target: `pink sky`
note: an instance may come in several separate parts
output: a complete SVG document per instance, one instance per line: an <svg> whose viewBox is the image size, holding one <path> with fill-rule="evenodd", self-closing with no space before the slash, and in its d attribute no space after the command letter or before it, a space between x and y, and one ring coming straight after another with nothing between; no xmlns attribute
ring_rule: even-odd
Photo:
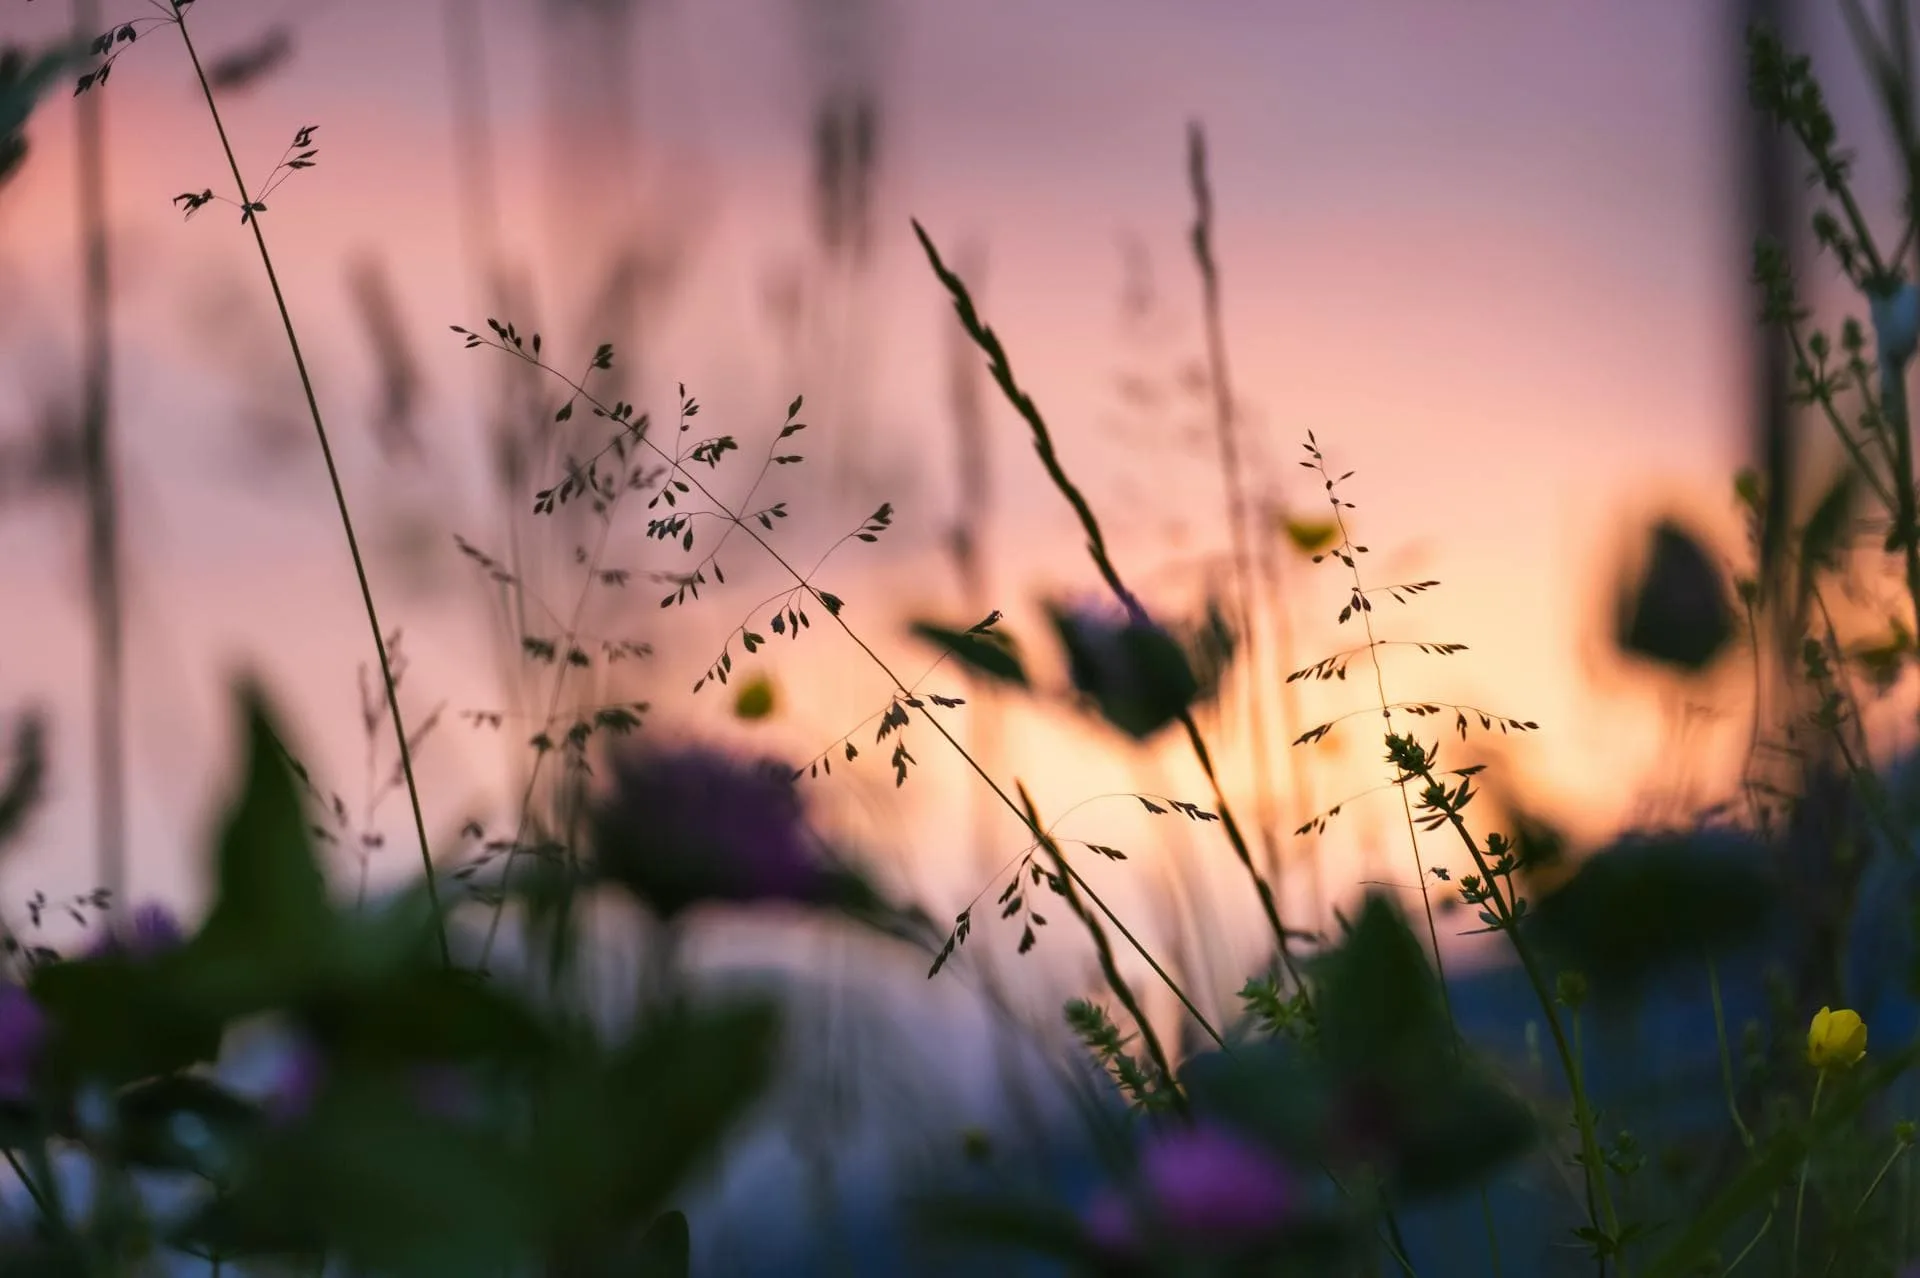
<svg viewBox="0 0 1920 1278"><path fill-rule="evenodd" d="M942 377L950 314L906 227L913 215L947 248L977 236L990 250L984 305L1137 578L1164 564L1166 523L1179 511L1200 543L1218 545L1218 479L1207 453L1176 459L1169 421L1154 452L1110 433L1117 371L1162 372L1199 351L1182 148L1189 117L1209 128L1233 367L1269 457L1302 503L1316 494L1292 463L1309 428L1352 480L1360 533L1382 563L1447 583L1392 623L1393 634L1471 644L1445 665L1395 659L1390 691L1476 702L1544 725L1503 757L1591 834L1609 830L1632 797L1594 772L1645 780L1659 767L1653 695L1587 679L1599 566L1635 518L1673 502L1731 533L1725 493L1744 446L1745 227L1736 215L1728 6L1668 4L1095 2L886 3L886 147L877 268L863 330L867 428L888 462L932 461L881 492L901 508L889 546L842 551L829 580L888 658L917 673L928 661L899 623L957 605L939 540L953 503ZM121 275L119 421L130 491L138 886L179 896L223 756L220 679L243 660L265 669L321 765L358 784L353 675L367 638L321 472L310 460L265 481L242 469L230 369L190 318L231 294L268 359L278 360L252 247L225 206L182 224L168 199L221 181L222 161L176 43L164 29L129 52L110 84L112 199ZM431 499L444 528L485 536L473 415L491 366L445 330L479 320L459 247L438 4L248 5L202 0L190 14L204 49L231 48L301 11L298 55L283 75L225 106L243 161L265 168L297 126L317 123L320 164L278 192L266 224L361 500ZM763 271L806 246L805 81L788 5L770 0L659 1L643 8L632 60L642 191L669 189L696 224L690 265L649 351L648 406L665 413L679 380L755 455L793 393L827 394L780 369L758 304ZM73 519L19 508L0 514L0 707L39 695L61 713L56 791L32 850L7 866L10 889L86 887L85 625ZM1 201L0 424L60 377L73 343L70 107L56 99L33 121L34 156ZM369 250L385 256L432 392L433 479L385 473L362 425L372 373L343 288L345 262ZM511 251L552 271L577 268L551 219L530 5L486 2ZM994 553L1002 606L1023 622L1037 589L1095 586L1064 504L1046 487L1016 418L995 402L992 418L1002 509ZM952 913L981 883L960 836L966 779L923 727L914 736L919 775L898 797L871 751L875 837L903 842L934 913ZM478 610L448 547L442 589L428 591L389 562L376 573L389 624L407 628L421 701L494 702ZM762 735L794 756L811 755L885 700L885 683L844 646L820 634L776 660L790 709ZM1133 782L1134 762L1109 739L1058 715L1027 714L1007 763L1051 812ZM724 704L681 697L765 575L695 613L653 691L677 721L712 725ZM1122 235L1146 243L1174 342L1148 365L1123 343L1117 317ZM1412 877L1390 794L1362 807L1326 846L1340 876ZM426 763L430 816L448 828L483 796L496 763L483 742L445 731ZM1305 661L1356 640L1331 628L1338 582L1297 572ZM790 539L805 562L874 503L815 495ZM0 39L51 39L64 7L8 3ZM1122 805L1096 805L1075 819L1089 839L1153 839ZM1322 801L1377 783L1368 748L1320 776ZM1156 895L1148 870L1101 867L1120 905ZM1365 704L1364 679L1313 696L1328 715ZM1154 752L1190 798L1204 798L1189 763L1172 747ZM1739 715L1739 672L1713 693ZM1223 845L1177 853L1210 858L1234 881Z"/></svg>

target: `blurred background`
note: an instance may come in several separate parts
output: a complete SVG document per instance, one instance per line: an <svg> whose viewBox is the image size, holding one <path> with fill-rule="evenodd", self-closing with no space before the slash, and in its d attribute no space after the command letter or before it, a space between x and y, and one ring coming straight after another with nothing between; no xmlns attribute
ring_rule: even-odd
<svg viewBox="0 0 1920 1278"><path fill-rule="evenodd" d="M843 636L820 627L734 660L733 685L689 692L741 622L766 618L784 578L744 546L721 550L727 581L670 610L650 576L691 560L645 535L642 515L535 517L532 495L605 441L592 417L552 422L566 389L448 331L509 320L576 377L601 341L618 353L596 390L676 425L681 387L700 404L693 432L738 438L715 492L740 501L797 394L806 463L773 470L752 503L787 502L776 545L846 603L847 622L909 680L936 661L907 623L1004 614L1056 689L1039 604L1100 593L1073 520L970 346L909 228L916 217L971 286L1112 538L1115 557L1157 612L1192 617L1232 589L1233 555L1190 187L1188 126L1205 126L1244 543L1262 587L1250 652L1205 720L1237 805L1269 808L1288 921L1313 929L1368 881L1413 887L1404 823L1371 728L1372 674L1286 683L1283 675L1358 644L1337 565L1310 563L1329 512L1318 474L1296 466L1310 430L1338 476L1370 585L1442 583L1375 614L1383 638L1468 645L1445 659L1389 649L1386 694L1539 723L1538 732L1442 734L1449 763L1497 762L1487 781L1588 841L1732 799L1748 742L1753 670L1738 657L1691 682L1643 672L1610 646L1615 591L1656 516L1679 515L1729 565L1747 560L1731 477L1757 460L1752 117L1743 88L1744 3L1150 3L1145 0L423 0L199 1L191 14L241 164L258 183L309 125L317 162L273 189L264 223L334 439L386 626L399 632L426 817L442 859L513 823L553 673L525 655L526 636L629 647L566 690L568 707L646 703L646 726L837 766L806 784L824 825L942 923L1001 882L1025 845L1018 822L923 725L906 730L915 765L901 786L872 737L891 685ZM0 201L0 708L44 707L53 725L50 799L0 874L0 900L67 899L99 882L99 563L89 558L88 421L110 437L125 790L121 831L130 895L195 906L200 848L230 768L229 680L256 671L295 724L302 758L330 794L342 877L393 882L417 868L351 564L252 239L228 203L182 218L175 195L229 188L224 159L178 40L161 28L120 52L110 85L34 115L28 156ZM1219 1006L1266 957L1258 912L1216 827L1148 815L1130 792L1211 803L1183 741L1129 742L1059 697L1004 699L944 665L920 687L969 702L945 718L999 779L1021 778L1063 834L1128 851L1084 868L1112 905ZM1012 966L1020 923L983 914L956 966L1001 972L1046 1019L1090 969L1082 937L1061 932ZM1892 188L1838 15L1811 5L1781 18L1822 75L1870 196ZM735 930L734 945L842 977L865 960L836 940ZM40 48L70 34L76 14L59 0L3 0L0 42ZM757 672L771 680L772 713L742 716L734 691ZM893 523L875 544L843 540L884 501ZM86 128L99 128L102 184L88 197ZM127 0L95 6L97 30L142 14ZM1288 748L1308 728L1359 711L1317 745ZM88 283L87 245L105 245L111 272ZM894 955L912 999L925 966ZM519 583L503 589L462 542Z"/></svg>

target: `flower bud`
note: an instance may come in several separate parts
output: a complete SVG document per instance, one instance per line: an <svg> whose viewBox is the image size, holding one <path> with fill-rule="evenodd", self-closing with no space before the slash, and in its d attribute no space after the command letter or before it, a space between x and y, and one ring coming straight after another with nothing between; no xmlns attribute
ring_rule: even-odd
<svg viewBox="0 0 1920 1278"><path fill-rule="evenodd" d="M1867 1042L1867 1028L1857 1013L1849 1009L1834 1010L1823 1006L1811 1021L1808 1037L1807 1053L1810 1064L1823 1072L1850 1068L1864 1058Z"/></svg>

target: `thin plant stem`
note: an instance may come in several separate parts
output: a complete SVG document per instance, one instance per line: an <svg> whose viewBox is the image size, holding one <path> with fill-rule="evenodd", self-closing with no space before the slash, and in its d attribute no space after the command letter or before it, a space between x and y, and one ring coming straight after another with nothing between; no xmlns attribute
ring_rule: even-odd
<svg viewBox="0 0 1920 1278"><path fill-rule="evenodd" d="M192 40L184 13L176 4L173 19L181 35L234 180L268 280L297 371L334 496L382 674L400 762L415 825L427 893L435 920L437 941L442 964L452 967L452 957L410 748L395 685L394 672L344 489L314 388L283 291L257 215L205 71Z"/></svg>
<svg viewBox="0 0 1920 1278"><path fill-rule="evenodd" d="M13 1150L3 1151L7 1164L14 1173L43 1217L47 1219L49 1224L53 1224L53 1207Z"/></svg>
<svg viewBox="0 0 1920 1278"><path fill-rule="evenodd" d="M1186 1097L1178 1086L1171 1061L1144 1011L1117 966L1111 946L1099 921L1081 902L1059 845L1046 833L1032 799L1022 784L1015 782L1022 806L1032 828L1040 832L1041 845L1054 865L1061 894L1094 941L1100 968L1109 986L1135 1022L1149 1056L1159 1073L1175 1108L1183 1117L1189 1113Z"/></svg>
<svg viewBox="0 0 1920 1278"><path fill-rule="evenodd" d="M1225 336L1219 272L1213 244L1214 207L1205 134L1197 120L1188 126L1189 179L1196 212L1189 239L1202 284L1202 306L1218 462L1225 499L1224 513L1228 528L1235 596L1239 604L1238 621L1243 644L1249 736L1255 787L1255 821L1266 859L1265 873L1273 878L1276 892L1284 892L1276 833L1268 736L1262 691L1267 670L1258 658L1257 635L1258 618L1248 524L1249 518L1237 414ZM1298 789L1297 754L1290 751Z"/></svg>
<svg viewBox="0 0 1920 1278"><path fill-rule="evenodd" d="M1421 861L1417 828L1407 788L1411 778L1402 777L1395 786L1402 805L1415 879L1419 886L1437 981L1457 1057L1464 1052L1442 955L1428 875ZM1356 598L1365 599L1364 583L1358 570L1351 533L1346 524L1334 482L1316 445L1312 454L1323 481L1339 538L1343 561L1348 568ZM1371 626L1372 610L1363 607L1359 612L1366 640L1365 649L1374 672L1377 701L1390 738L1394 733L1393 705L1386 690L1380 650L1384 645ZM1483 1181L1478 1189L1495 1275L1499 1272L1499 1247L1488 1187Z"/></svg>
<svg viewBox="0 0 1920 1278"><path fill-rule="evenodd" d="M502 921L507 888L515 861L527 833L535 792L546 758L552 750L539 751L529 772L522 796L517 828L503 864L501 889L497 897L476 967L482 972L487 972ZM600 534L587 564L585 576L564 636L564 643L569 650L577 641L585 608L610 535L615 506L610 505L601 524ZM553 685L540 731L545 734L557 716L570 664L564 659L557 662Z"/></svg>
<svg viewBox="0 0 1920 1278"><path fill-rule="evenodd" d="M1611 1238L1618 1238L1620 1230L1598 1145L1595 1116L1586 1093L1578 1061L1537 955L1518 927L1518 916L1479 844L1451 802L1442 802L1436 809L1463 842L1480 873L1498 927L1505 932L1542 1011L1570 1091L1581 1148L1581 1162L1597 1208L1595 1226L1604 1227ZM1421 760L1413 770L1427 785L1429 792L1445 794L1445 788L1432 774L1430 753L1409 739L1410 750L1421 752Z"/></svg>
<svg viewBox="0 0 1920 1278"><path fill-rule="evenodd" d="M1873 1197L1895 1164L1899 1162L1911 1147L1911 1141L1897 1139L1895 1147L1884 1161L1849 1215L1844 1230L1850 1231L1867 1204ZM1841 1248L1837 1243L1827 1262L1821 1271L1821 1278L1828 1278L1839 1258Z"/></svg>
<svg viewBox="0 0 1920 1278"><path fill-rule="evenodd" d="M1752 1150L1755 1143L1754 1136L1740 1114L1726 1029L1724 1009L1716 961L1710 957L1706 960L1708 973L1710 995L1714 1018L1718 1053L1724 1091L1730 1116L1743 1145Z"/></svg>
<svg viewBox="0 0 1920 1278"><path fill-rule="evenodd" d="M1755 1234L1727 1266L1723 1274L1729 1274L1742 1263L1767 1234L1774 1220L1774 1212L1769 1210Z"/></svg>
<svg viewBox="0 0 1920 1278"><path fill-rule="evenodd" d="M1801 1232L1804 1202L1811 1161L1811 1149L1801 1162L1796 1192L1789 1255L1790 1273L1798 1274L1801 1248ZM1817 1076L1809 1113L1809 1124L1816 1120L1827 1071L1822 1070Z"/></svg>
<svg viewBox="0 0 1920 1278"><path fill-rule="evenodd" d="M76 102L76 177L83 264L82 297L83 362L80 449L86 488L88 588L94 629L93 682L94 781L98 885L107 891L109 907L124 913L128 874L126 776L124 611L118 496L112 438L112 289L109 236L106 223L105 94L88 93ZM99 33L98 0L72 0L75 44L83 44Z"/></svg>

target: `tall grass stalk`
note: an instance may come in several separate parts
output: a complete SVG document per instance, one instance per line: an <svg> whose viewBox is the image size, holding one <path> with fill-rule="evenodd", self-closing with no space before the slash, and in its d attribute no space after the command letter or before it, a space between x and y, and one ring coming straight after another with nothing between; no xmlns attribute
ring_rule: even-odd
<svg viewBox="0 0 1920 1278"><path fill-rule="evenodd" d="M1224 497L1239 634L1255 801L1255 821L1265 859L1264 873L1272 880L1275 892L1284 897L1283 860L1278 842L1271 748L1265 712L1266 665L1261 659L1258 595L1249 527L1250 516L1239 420L1225 335L1219 270L1214 245L1214 204L1204 129L1196 120L1188 129L1188 171L1195 212L1189 240L1201 283L1203 320L1215 440ZM1302 790L1298 753L1287 751L1297 794Z"/></svg>
<svg viewBox="0 0 1920 1278"><path fill-rule="evenodd" d="M113 907L125 909L128 869L126 794L124 599L118 489L112 439L112 287L106 206L105 99L101 94L82 94L76 104L76 196L82 251L82 404L80 448L87 505L87 555L89 598L94 630L92 688L97 881ZM72 19L76 47L84 47L99 30L98 0L73 0Z"/></svg>
<svg viewBox="0 0 1920 1278"><path fill-rule="evenodd" d="M1146 615L1138 600L1126 586L1108 552L1103 531L1086 500L1060 464L1050 431L1034 403L1015 380L1007 353L996 335L979 317L964 281L948 269L924 228L915 220L912 225L935 273L951 295L963 327L988 357L989 370L1006 397L1030 427L1034 446L1052 482L1073 509L1085 533L1088 553L1108 588L1133 617ZM1255 888L1265 918L1274 935L1280 959L1297 989L1305 990L1291 952L1291 935L1282 920L1273 888L1261 874L1223 788L1208 747L1189 709L1177 715L1193 752L1212 789L1216 811L1239 862Z"/></svg>
<svg viewBox="0 0 1920 1278"><path fill-rule="evenodd" d="M299 339L264 234L261 218L251 212L246 216L292 354L334 496L382 674L402 772L415 825L427 894L434 913L437 941L442 961L451 967L452 959L410 747L395 686L394 672L344 488ZM172 19L180 34L197 79L210 118L216 130L243 208L249 210L254 206L201 59L193 43L183 5L174 0Z"/></svg>

